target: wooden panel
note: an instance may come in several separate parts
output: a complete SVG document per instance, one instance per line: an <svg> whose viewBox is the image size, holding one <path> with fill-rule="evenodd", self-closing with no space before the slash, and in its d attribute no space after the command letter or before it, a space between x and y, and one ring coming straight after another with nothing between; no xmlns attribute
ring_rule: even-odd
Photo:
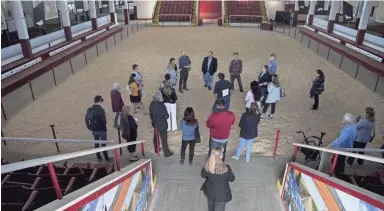
<svg viewBox="0 0 384 211"><path fill-rule="evenodd" d="M2 98L2 102L4 109L6 115L8 119L12 116L16 114L32 102L33 100L29 85L29 83L27 83L11 92Z"/></svg>
<svg viewBox="0 0 384 211"><path fill-rule="evenodd" d="M377 74L370 71L364 67L360 65L358 71L357 78L355 78L367 87L372 90L376 89L375 88L378 77L378 75Z"/></svg>
<svg viewBox="0 0 384 211"><path fill-rule="evenodd" d="M328 61L334 65L338 68L339 68L342 57L342 55L338 53L331 49L329 53Z"/></svg>
<svg viewBox="0 0 384 211"><path fill-rule="evenodd" d="M70 62L69 60L54 68L55 77L56 79L56 84L58 85L62 83L68 79L72 74Z"/></svg>
<svg viewBox="0 0 384 211"><path fill-rule="evenodd" d="M341 69L342 70L349 75L354 78L355 78L358 66L359 65L355 62L351 60L346 57L344 57L342 62Z"/></svg>
<svg viewBox="0 0 384 211"><path fill-rule="evenodd" d="M72 58L71 57L71 61L74 74L75 73L81 70L86 67L86 62L84 53L81 53L76 56Z"/></svg>
<svg viewBox="0 0 384 211"><path fill-rule="evenodd" d="M31 84L32 88L35 98L36 99L41 96L45 94L52 89L55 85L53 74L52 70L51 70L38 77L31 81Z"/></svg>
<svg viewBox="0 0 384 211"><path fill-rule="evenodd" d="M97 43L97 48L98 56L100 56L105 52L107 51L106 44L106 43L107 42L104 41L100 42L98 45Z"/></svg>
<svg viewBox="0 0 384 211"><path fill-rule="evenodd" d="M94 46L90 48L85 51L86 58L87 60L87 64L90 64L93 60L97 58L97 53L96 46Z"/></svg>

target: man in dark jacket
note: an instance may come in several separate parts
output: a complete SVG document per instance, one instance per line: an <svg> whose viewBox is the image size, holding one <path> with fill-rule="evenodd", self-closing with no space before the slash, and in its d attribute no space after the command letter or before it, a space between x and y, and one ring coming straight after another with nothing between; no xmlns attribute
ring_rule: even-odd
<svg viewBox="0 0 384 211"><path fill-rule="evenodd" d="M190 58L186 55L185 51L182 50L181 52L181 56L178 61L179 63L179 68L181 69L180 74L179 86L179 90L182 94L183 93L183 89L187 91L189 90L187 87L187 82L189 74L189 72L191 68L191 63Z"/></svg>
<svg viewBox="0 0 384 211"><path fill-rule="evenodd" d="M120 89L120 84L118 83L114 83L113 86L113 88L111 92L111 100L112 110L115 114L114 123L113 127L116 128L117 128L118 124L118 120L121 112L124 105L124 103L121 96Z"/></svg>
<svg viewBox="0 0 384 211"><path fill-rule="evenodd" d="M233 85L230 81L226 80L225 81L225 76L223 73L219 73L218 75L219 79L216 83L214 89L213 93L214 93L216 99L223 99L225 103L225 110L228 111L230 106L230 99L233 89ZM217 111L217 107L215 102L212 108L212 112L216 112Z"/></svg>
<svg viewBox="0 0 384 211"><path fill-rule="evenodd" d="M230 63L229 70L231 83L232 83L234 87L234 80L236 79L238 83L240 92L243 92L243 88L241 78L241 74L243 69L243 65L242 60L238 58L238 53L236 52L233 54L234 58Z"/></svg>
<svg viewBox="0 0 384 211"><path fill-rule="evenodd" d="M101 95L97 95L94 99L94 104L91 108L93 109L95 117L97 121L97 124L95 128L92 132L93 137L94 135L94 140L107 140L107 124L105 111L102 107L102 104L104 100ZM107 151L103 151L103 154L105 161L111 161L115 159L111 159L109 158L108 153ZM102 162L102 158L99 152L97 154L96 152L97 159ZM95 148L99 148L100 144L99 143L95 143ZM106 146L106 144L101 144L102 148Z"/></svg>
<svg viewBox="0 0 384 211"><path fill-rule="evenodd" d="M157 141L158 140L160 135L161 141L161 143L164 151L164 155L165 157L169 157L173 155L174 153L169 149L167 140L168 136L167 129L168 129L168 125L167 120L169 117L169 115L165 105L164 104L162 94L160 91L156 91L154 95L153 96L153 100L150 105L149 109L150 117L152 122L152 126L154 129L154 137L153 142L154 140L155 153L158 153L158 149L160 149L160 145L159 147Z"/></svg>
<svg viewBox="0 0 384 211"><path fill-rule="evenodd" d="M214 73L217 71L218 63L216 58L214 57L213 56L213 52L211 51L210 50L208 56L204 58L202 66L203 78L205 83L205 87L208 87L209 90L211 90L211 88L213 81L214 77Z"/></svg>

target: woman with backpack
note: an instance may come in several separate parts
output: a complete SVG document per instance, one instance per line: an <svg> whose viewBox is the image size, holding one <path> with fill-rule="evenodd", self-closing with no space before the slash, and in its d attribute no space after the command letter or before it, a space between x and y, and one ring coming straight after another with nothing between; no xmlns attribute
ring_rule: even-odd
<svg viewBox="0 0 384 211"><path fill-rule="evenodd" d="M252 150L252 145L254 140L258 135L258 126L260 122L260 117L261 115L259 111L259 104L254 102L252 102L248 110L243 114L239 123L239 127L241 128L240 133L240 142L237 149L236 153L232 158L236 160L239 160L241 154L244 148L245 146L246 148L246 162L250 162L250 157Z"/></svg>
<svg viewBox="0 0 384 211"><path fill-rule="evenodd" d="M262 72L259 74L258 78L258 82L260 87L261 97L261 105L264 106L268 95L267 87L268 89L268 83L271 82L272 78L268 71L269 68L268 65L264 65L262 68Z"/></svg>
<svg viewBox="0 0 384 211"><path fill-rule="evenodd" d="M263 108L263 114L261 115L261 119L263 119L263 117L267 111L270 105L271 105L271 113L267 116L271 119L273 119L275 113L276 107L276 102L281 99L280 98L281 92L279 80L277 75L273 75L272 77L272 81L270 83L269 82L267 87L268 95Z"/></svg>
<svg viewBox="0 0 384 211"><path fill-rule="evenodd" d="M369 107L368 106L365 110L365 118L360 118L356 125L356 139L353 144L353 148L355 148L364 149L366 146L368 142L372 142L374 137L375 119L375 112L373 108ZM354 163L355 158L353 157L349 157L347 161L347 165L350 166ZM357 159L357 164L361 167L364 161L363 159ZM358 154L364 154L364 152L358 152Z"/></svg>
<svg viewBox="0 0 384 211"><path fill-rule="evenodd" d="M113 86L111 93L111 100L112 110L115 114L113 127L116 128L117 128L118 124L119 115L123 108L124 104L120 91L120 84L118 83L114 83Z"/></svg>
<svg viewBox="0 0 384 211"><path fill-rule="evenodd" d="M177 121L176 112L177 114L176 105L177 97L176 92L174 88L172 88L170 81L165 81L164 86L165 87L161 90L162 96L163 94L164 103L167 109L169 116L167 120L168 126L168 131L176 131L177 129Z"/></svg>
<svg viewBox="0 0 384 211"><path fill-rule="evenodd" d="M176 86L177 80L177 76L178 68L175 62L175 59L173 58L171 58L168 65L167 64L167 68L166 73L170 75L170 80L172 88L175 88Z"/></svg>
<svg viewBox="0 0 384 211"><path fill-rule="evenodd" d="M319 69L315 72L319 75L313 80L312 85L310 92L310 97L313 98L314 98L314 104L312 108L310 109L315 110L319 109L318 108L319 100L319 95L323 93L321 92L324 92L324 85L325 77L323 72L321 72L323 71Z"/></svg>
<svg viewBox="0 0 384 211"><path fill-rule="evenodd" d="M135 106L131 107L133 108L133 113L136 114L136 107L138 107L142 110L144 115L148 114L145 111L144 106L141 100L141 96L139 92L139 86L136 81L136 74L134 73L132 74L131 75L128 84L129 85L130 99L131 103Z"/></svg>
<svg viewBox="0 0 384 211"><path fill-rule="evenodd" d="M181 158L180 162L182 166L184 164L185 156L185 152L188 145L189 145L189 164L191 165L193 162L195 143L196 145L196 130L198 130L199 126L198 120L195 118L195 114L193 108L191 107L187 107L184 112L184 117L180 121L180 128L182 132L182 139L181 154Z"/></svg>
<svg viewBox="0 0 384 211"><path fill-rule="evenodd" d="M223 163L221 158L223 155L223 149L219 147L212 149L212 152L205 164L201 172L201 177L206 179L201 188L208 200L208 211L224 211L227 203L232 200L231 188L230 187L229 182L233 182L235 180L235 176L232 171L229 165Z"/></svg>
<svg viewBox="0 0 384 211"><path fill-rule="evenodd" d="M255 102L260 103L261 95L260 86L259 88L259 83L256 81L252 81L250 84L250 88L251 90L247 92L246 99L245 97L246 107L246 111L248 111L249 110L252 103Z"/></svg>
<svg viewBox="0 0 384 211"><path fill-rule="evenodd" d="M137 130L138 127L136 121L130 113L130 107L126 105L125 105L122 110L120 119L120 123L122 138L123 138L128 142L133 142L137 140L138 133ZM136 153L136 144L127 147L128 150L130 154L130 159L131 161L135 161L139 160L139 158Z"/></svg>

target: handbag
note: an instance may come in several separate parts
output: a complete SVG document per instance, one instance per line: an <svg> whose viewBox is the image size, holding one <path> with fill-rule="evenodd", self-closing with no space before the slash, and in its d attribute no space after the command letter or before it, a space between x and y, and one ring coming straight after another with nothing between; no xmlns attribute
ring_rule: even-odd
<svg viewBox="0 0 384 211"><path fill-rule="evenodd" d="M199 128L196 128L195 133L195 142L197 143L201 143L201 138L199 130Z"/></svg>

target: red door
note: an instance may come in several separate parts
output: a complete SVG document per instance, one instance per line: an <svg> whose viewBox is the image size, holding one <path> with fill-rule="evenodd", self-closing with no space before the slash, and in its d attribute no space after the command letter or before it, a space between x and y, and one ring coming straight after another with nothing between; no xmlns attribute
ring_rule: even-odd
<svg viewBox="0 0 384 211"><path fill-rule="evenodd" d="M222 12L222 1L199 1L199 18L202 19L216 19L221 18Z"/></svg>

